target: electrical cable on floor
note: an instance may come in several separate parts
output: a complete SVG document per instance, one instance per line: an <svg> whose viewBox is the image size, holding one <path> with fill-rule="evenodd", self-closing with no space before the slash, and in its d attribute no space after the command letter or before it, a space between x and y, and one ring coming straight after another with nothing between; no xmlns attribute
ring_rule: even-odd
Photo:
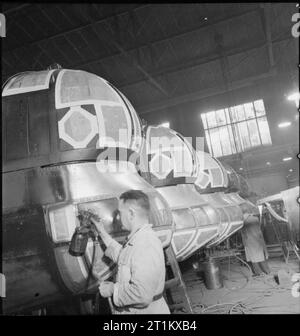
<svg viewBox="0 0 300 336"><path fill-rule="evenodd" d="M249 311L249 307L248 309L242 302L242 300L238 300L240 301L229 303L221 303L213 305L210 306L203 309L202 310L201 312L202 314L208 311L211 311L208 313L216 312L220 314L231 314L235 311L236 312L241 312L244 314ZM227 306L231 306L229 309L225 307ZM213 308L215 308L214 310L210 310Z"/></svg>
<svg viewBox="0 0 300 336"><path fill-rule="evenodd" d="M246 262L242 259L236 255L235 257L241 262L245 265L246 265L246 266L249 270L250 272L251 277L252 275L252 271L248 263Z"/></svg>
<svg viewBox="0 0 300 336"><path fill-rule="evenodd" d="M235 254L236 259L237 259L245 265L246 265L248 269L250 272L250 276L246 276L247 282L243 286L236 288L230 288L225 285L226 288L230 291L235 291L243 289L247 287L250 282L252 278L252 271L249 265L243 260L236 255ZM228 262L230 263L231 259L229 258ZM233 271L231 270L230 269L229 274ZM244 275L244 273L242 272L238 272L241 273ZM229 267L228 268L229 270Z"/></svg>
<svg viewBox="0 0 300 336"><path fill-rule="evenodd" d="M213 313L213 312L221 314L245 313L252 313L253 308L254 309L258 309L265 306L254 306L257 302L262 300L268 296L272 296L272 293L268 292L262 295L260 294L256 296L251 295L245 299L239 300L235 302L229 303L220 303L209 306L202 309L200 313L204 314L205 313L209 311L209 313ZM281 304L281 308L285 305ZM272 307L272 305L268 306L265 307ZM232 306L230 308L226 307L228 306ZM212 310L211 311L212 308L216 308Z"/></svg>
<svg viewBox="0 0 300 336"><path fill-rule="evenodd" d="M259 295L255 296L251 295L250 297L235 302L229 303L221 303L210 306L203 309L202 309L201 313L204 313L208 311L210 313L216 312L220 314L244 313L242 314L254 312L252 311L255 309L260 309L266 307L272 307L275 305L261 306L257 306L253 305L256 304L260 301L264 299L273 295L275 291L267 290L267 293L265 290L264 294L259 293ZM281 304L280 307L284 308L284 304ZM225 308L229 305L232 306L229 308ZM215 308L214 311L210 309ZM220 307L218 308L215 307Z"/></svg>
<svg viewBox="0 0 300 336"><path fill-rule="evenodd" d="M246 285L241 287L235 290L243 289L247 286L250 280L260 283L262 283L268 287L266 288L251 288L252 295L244 299L240 300L230 303L219 303L206 307L202 304L195 305L195 307L200 308L200 313L204 314L206 313L210 314L214 313L221 314L250 314L260 309L276 307L280 307L280 312L283 312L285 307L287 308L298 304L288 304L288 307L282 303L279 305L258 305L259 301L271 297L275 294L281 294L290 291L290 287L281 285L274 284L274 276L270 274L269 276L265 275L260 276L252 278L252 271L249 265L245 261L240 258L236 256L237 260L238 260L246 266L250 272L250 277L247 277L247 281ZM286 312L288 313L295 312L295 311L287 309ZM228 288L231 292L233 290Z"/></svg>

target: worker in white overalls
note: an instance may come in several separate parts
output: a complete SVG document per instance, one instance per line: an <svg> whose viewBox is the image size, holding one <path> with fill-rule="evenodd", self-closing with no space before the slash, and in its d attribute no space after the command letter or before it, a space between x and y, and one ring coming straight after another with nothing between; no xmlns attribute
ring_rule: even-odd
<svg viewBox="0 0 300 336"><path fill-rule="evenodd" d="M243 209L244 219L244 225L241 231L242 240L244 245L245 251L246 259L249 263L255 276L261 275L263 272L269 275L270 271L267 261L268 255L267 248L265 242L261 229L260 224L259 213L254 215L249 213L246 209Z"/></svg>
<svg viewBox="0 0 300 336"><path fill-rule="evenodd" d="M136 190L131 190L120 195L119 206L120 218L123 226L130 232L126 242L123 246L116 241L106 232L104 227L101 223L94 219L92 220L96 226L103 241L107 247L104 254L118 264L118 269L115 282L104 281L100 284L99 289L102 296L112 301L113 309L113 314L170 314L170 310L163 296L163 292L165 284L165 262L162 244L160 240L152 229L149 220L150 203L147 195L140 191Z"/></svg>

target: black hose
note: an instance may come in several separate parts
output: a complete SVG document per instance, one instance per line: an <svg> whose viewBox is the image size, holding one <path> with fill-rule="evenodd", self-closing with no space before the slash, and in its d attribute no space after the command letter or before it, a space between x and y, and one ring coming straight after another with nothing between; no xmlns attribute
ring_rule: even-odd
<svg viewBox="0 0 300 336"><path fill-rule="evenodd" d="M93 239L93 251L92 260L90 265L87 279L86 283L85 292L88 290L88 285L89 287L90 280L92 276L94 263L95 257L96 248L95 239Z"/></svg>

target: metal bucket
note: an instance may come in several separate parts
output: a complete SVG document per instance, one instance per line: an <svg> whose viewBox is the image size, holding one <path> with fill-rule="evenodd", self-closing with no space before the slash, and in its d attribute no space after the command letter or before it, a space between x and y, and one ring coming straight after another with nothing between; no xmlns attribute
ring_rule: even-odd
<svg viewBox="0 0 300 336"><path fill-rule="evenodd" d="M208 289L215 289L223 287L223 285L218 264L214 259L211 259L203 263L204 277L204 281L207 288Z"/></svg>

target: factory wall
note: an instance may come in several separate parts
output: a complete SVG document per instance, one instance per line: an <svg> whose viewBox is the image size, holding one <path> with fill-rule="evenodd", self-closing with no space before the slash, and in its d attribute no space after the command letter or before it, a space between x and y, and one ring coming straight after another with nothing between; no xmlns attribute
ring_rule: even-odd
<svg viewBox="0 0 300 336"><path fill-rule="evenodd" d="M253 190L255 192L261 197L265 197L266 196L275 194L280 192L288 188L288 182L287 184L286 174L283 172L279 172L277 173L261 175L261 176L247 178L247 180L250 186Z"/></svg>
<svg viewBox="0 0 300 336"><path fill-rule="evenodd" d="M170 122L170 127L186 136L203 136L204 132L200 114L203 113L256 100L262 98L264 101L273 145L280 145L284 144L295 143L298 139L299 130L298 123L295 123L297 114L297 109L295 103L287 100L286 96L296 90L294 81L287 75L279 75L263 80L251 86L233 91L228 93L210 97L203 99L165 108L157 111L141 115L141 117L151 124L159 124L163 122ZM293 125L286 129L278 129L278 123L287 120L292 121Z"/></svg>
<svg viewBox="0 0 300 336"><path fill-rule="evenodd" d="M264 100L265 107L273 146L278 146L294 144L299 145L299 123L297 119L298 114L295 102L287 100L287 96L295 91L295 82L290 76L281 74L255 83L251 86L239 89L228 93L180 104L142 115L141 117L146 120L149 124L159 124L165 122L169 122L171 128L179 132L185 136L193 137L193 145L195 145L194 137L204 137L204 131L200 115L203 113L260 99ZM262 178L252 178L252 184L257 193L267 195L279 192L290 187L291 183L287 183L287 172L278 167L275 175L267 175ZM260 160L261 155L256 157L254 148L251 153L253 159L248 162L252 170L262 170L264 163ZM284 121L291 121L292 125L286 128L278 128L278 124ZM231 166L236 156L224 157ZM209 151L205 141L204 151ZM261 174L265 174L264 170Z"/></svg>

